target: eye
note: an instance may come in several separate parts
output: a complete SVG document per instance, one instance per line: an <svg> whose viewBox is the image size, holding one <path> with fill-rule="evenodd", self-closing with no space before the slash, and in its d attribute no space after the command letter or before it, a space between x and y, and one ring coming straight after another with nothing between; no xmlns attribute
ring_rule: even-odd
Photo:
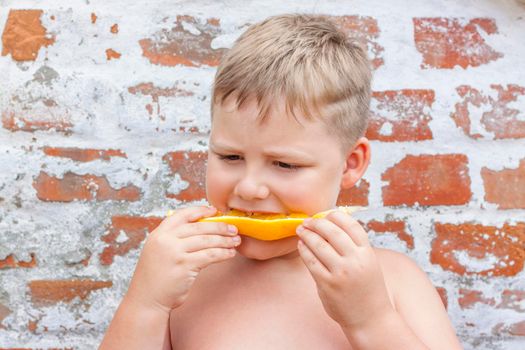
<svg viewBox="0 0 525 350"><path fill-rule="evenodd" d="M219 159L222 160L229 161L233 161L240 160L241 158L240 156L236 155L218 155Z"/></svg>
<svg viewBox="0 0 525 350"><path fill-rule="evenodd" d="M274 164L275 165L283 169L290 170L296 170L300 168L300 166L295 165L279 161L275 161Z"/></svg>

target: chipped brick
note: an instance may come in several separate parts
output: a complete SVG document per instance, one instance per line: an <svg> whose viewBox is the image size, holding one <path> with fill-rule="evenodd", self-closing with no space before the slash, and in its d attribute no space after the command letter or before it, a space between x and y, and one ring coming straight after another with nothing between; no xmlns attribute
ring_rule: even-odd
<svg viewBox="0 0 525 350"><path fill-rule="evenodd" d="M485 199L487 202L497 204L499 209L525 209L525 159L520 162L520 163L517 169L504 169L500 171L494 171L487 168L482 168L481 173L483 180L485 192Z"/></svg>
<svg viewBox="0 0 525 350"><path fill-rule="evenodd" d="M111 200L115 200L136 201L140 199L141 193L138 187L131 185L119 189L115 189L111 187L108 181L104 176L86 175L80 175L70 172L65 173L62 179L50 176L44 172L40 172L39 176L34 181L33 186L37 192L37 197L43 201L70 202L76 200L96 200L100 201Z"/></svg>
<svg viewBox="0 0 525 350"><path fill-rule="evenodd" d="M525 87L512 84L505 86L494 84L490 86L498 95L494 96L486 92L479 90L467 85L463 85L455 88L462 101L455 104L455 109L451 116L457 126L468 136L474 139L512 139L525 138L525 120L524 122L525 111L510 107L512 103L517 103L519 98L525 102Z"/></svg>
<svg viewBox="0 0 525 350"><path fill-rule="evenodd" d="M147 234L153 231L160 223L163 219L156 217L144 217L122 216L113 216L111 220L111 224L107 233L101 239L108 244L100 255L100 260L102 265L109 265L113 263L115 256L123 256L132 250L140 247L141 242L145 239ZM125 241L117 241L117 239L121 233L124 233L127 238Z"/></svg>
<svg viewBox="0 0 525 350"><path fill-rule="evenodd" d="M436 68L449 69L459 66L463 68L480 66L503 57L503 54L496 51L489 46L484 40L483 35L492 35L497 33L497 28L495 20L490 18L475 18L468 21L458 18L413 18L414 30L414 38L417 50L423 55L423 59L422 68ZM485 32L482 36L481 31Z"/></svg>
<svg viewBox="0 0 525 350"><path fill-rule="evenodd" d="M139 41L144 56L153 64L168 66L184 65L192 67L207 66L217 66L226 49L213 49L211 46L211 41L221 34L220 24L218 20L209 20L204 23L191 16L182 16L178 15L174 28L168 29L164 29L156 33L153 38L143 39Z"/></svg>
<svg viewBox="0 0 525 350"><path fill-rule="evenodd" d="M106 50L106 57L108 61L109 61L113 59L119 59L121 56L122 55L118 52L110 48Z"/></svg>
<svg viewBox="0 0 525 350"><path fill-rule="evenodd" d="M36 256L35 253L30 253L30 259L29 261L25 261L17 259L14 255L15 254L11 254L4 259L0 260L0 269L15 268L33 268L37 266Z"/></svg>
<svg viewBox="0 0 525 350"><path fill-rule="evenodd" d="M461 296L458 300L458 302L461 308L464 309L472 308L475 304L480 303L493 306L495 302L494 298L485 298L482 291L463 289L465 288L460 288L459 292Z"/></svg>
<svg viewBox="0 0 525 350"><path fill-rule="evenodd" d="M2 36L2 42L3 46L2 53L2 57L10 54L13 59L17 61L33 61L37 58L39 50L44 47L54 44L55 39L46 33L46 28L43 27L41 21L42 10L10 10L7 19Z"/></svg>
<svg viewBox="0 0 525 350"><path fill-rule="evenodd" d="M166 116L161 112L161 108L160 97L166 98L171 97L184 97L193 96L193 92L181 89L176 87L168 88L161 88L154 85L154 84L150 82L148 83L142 83L128 88L128 92L135 95L139 95L150 96L154 104L156 104L156 109L154 112L152 104L146 104L146 109L150 116L155 112L158 117L162 120L166 120Z"/></svg>
<svg viewBox="0 0 525 350"><path fill-rule="evenodd" d="M406 232L406 225L404 221L394 220L383 222L373 220L368 222L366 226L366 230L371 230L377 233L392 233L396 235L401 241L405 242L408 249L414 249L414 238Z"/></svg>
<svg viewBox="0 0 525 350"><path fill-rule="evenodd" d="M372 140L377 140L386 142L397 141L420 141L432 139L433 135L428 124L432 119L430 115L430 110L435 100L435 94L433 90L407 90L388 91L374 92L372 96L372 109L368 128L366 136Z"/></svg>
<svg viewBox="0 0 525 350"><path fill-rule="evenodd" d="M466 204L470 201L472 194L470 187L471 183L467 167L468 161L466 155L456 154L449 154L445 155L425 155L415 156L409 155L387 171L382 176L382 181L388 181L388 185L383 187L383 203L388 206L409 205L419 204L424 206L445 205L459 205Z"/></svg>
<svg viewBox="0 0 525 350"><path fill-rule="evenodd" d="M440 265L444 269L462 275L503 276L515 276L523 269L525 257L525 223L519 223L515 225L506 224L501 228L470 223L454 224L436 223L434 226L437 237L433 240L430 261L434 264Z"/></svg>
<svg viewBox="0 0 525 350"><path fill-rule="evenodd" d="M370 185L368 181L361 179L357 185L349 189L343 189L339 194L337 201L337 206L368 206L369 204L368 198Z"/></svg>
<svg viewBox="0 0 525 350"><path fill-rule="evenodd" d="M182 190L178 193L167 193L167 198L174 198L183 201L192 201L204 199L206 195L205 188L205 169L207 157L207 152L194 152L179 151L166 154L162 159L167 162L172 172L179 174L182 180L188 182L187 188Z"/></svg>
<svg viewBox="0 0 525 350"><path fill-rule="evenodd" d="M333 16L331 18L340 29L350 37L356 40L367 49L373 68L377 69L379 67L384 64L383 54L384 49L378 42L380 31L377 20L371 17L363 16Z"/></svg>
<svg viewBox="0 0 525 350"><path fill-rule="evenodd" d="M70 147L44 147L43 150L46 155L55 157L59 157L68 158L80 162L88 162L101 159L102 160L109 161L111 157L120 157L127 158L126 154L120 150L111 149L105 150L90 149L86 149Z"/></svg>
<svg viewBox="0 0 525 350"><path fill-rule="evenodd" d="M114 284L110 281L100 281L83 279L85 280L36 280L29 282L29 286L32 302L38 306L47 306L55 304L59 302L69 302L78 297L83 300L87 298L93 291L110 287Z"/></svg>
<svg viewBox="0 0 525 350"><path fill-rule="evenodd" d="M16 131L20 131L33 132L39 130L45 130L43 131L54 130L60 132L71 132L73 125L66 117L45 116L35 115L30 116L18 115L13 112L4 112L2 115L2 124L5 129L15 132Z"/></svg>

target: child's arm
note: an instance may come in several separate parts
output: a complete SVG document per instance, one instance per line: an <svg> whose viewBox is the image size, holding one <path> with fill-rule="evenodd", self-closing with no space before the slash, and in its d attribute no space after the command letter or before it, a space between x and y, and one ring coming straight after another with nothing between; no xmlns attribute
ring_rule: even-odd
<svg viewBox="0 0 525 350"><path fill-rule="evenodd" d="M128 290L109 327L99 349L171 349L169 330L169 316L171 310L183 304L200 271L209 265L232 258L235 254L235 247L240 243L236 228L225 223L211 222L195 222L202 218L217 213L215 208L199 207L182 209L164 220L149 236L144 246Z"/></svg>
<svg viewBox="0 0 525 350"><path fill-rule="evenodd" d="M338 322L354 349L462 349L452 328L440 299L425 274L407 259L401 259L399 254L377 256L374 249L370 246L366 232L356 220L341 212L333 212L324 219L306 220L298 230L298 234L301 240L298 246L300 255L316 282L319 296L328 315ZM395 305L392 305L388 295L385 279L393 291Z"/></svg>
<svg viewBox="0 0 525 350"><path fill-rule="evenodd" d="M165 310L142 306L135 303L126 296L122 301L107 331L99 350L110 349L154 349L171 350L171 346L169 330L169 311Z"/></svg>
<svg viewBox="0 0 525 350"><path fill-rule="evenodd" d="M435 288L424 272L411 260L402 254L386 250L380 250L377 255L383 269L385 277L394 294L395 311L385 314L383 318L374 320L359 329L349 329L346 335L354 340L357 349L407 348L418 349L418 347L407 345L421 343L422 349L463 349L456 335L440 297Z"/></svg>

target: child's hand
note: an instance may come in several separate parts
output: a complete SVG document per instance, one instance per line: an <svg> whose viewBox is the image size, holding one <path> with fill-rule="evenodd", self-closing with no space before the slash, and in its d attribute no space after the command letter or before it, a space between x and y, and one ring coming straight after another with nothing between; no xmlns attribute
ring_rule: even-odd
<svg viewBox="0 0 525 350"><path fill-rule="evenodd" d="M159 307L167 312L181 305L187 297L190 289L201 270L211 264L232 258L235 254L235 246L239 245L240 240L235 227L224 223L206 222L195 222L202 218L216 214L216 208L200 207L194 207L177 210L173 215L166 218L149 236L144 246L128 291L126 296L131 300L147 307Z"/></svg>
<svg viewBox="0 0 525 350"><path fill-rule="evenodd" d="M386 288L381 268L374 252L368 241L367 234L358 222L346 214L337 211L329 214L326 218L306 220L297 230L300 240L298 246L300 255L316 282L319 296L328 315L344 328L353 329L361 328L393 311Z"/></svg>

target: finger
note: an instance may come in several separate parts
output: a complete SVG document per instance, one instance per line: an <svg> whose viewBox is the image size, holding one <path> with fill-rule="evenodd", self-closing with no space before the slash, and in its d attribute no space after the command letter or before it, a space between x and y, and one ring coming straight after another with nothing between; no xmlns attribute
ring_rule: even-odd
<svg viewBox="0 0 525 350"><path fill-rule="evenodd" d="M184 238L199 235L213 235L232 236L236 236L238 231L236 226L227 224L222 222L194 222L179 226L176 230L176 235L180 238Z"/></svg>
<svg viewBox="0 0 525 350"><path fill-rule="evenodd" d="M333 248L342 256L347 256L351 254L357 247L350 237L345 231L335 224L325 219L313 219L311 220L306 220L303 222L303 226L317 233L332 245Z"/></svg>
<svg viewBox="0 0 525 350"><path fill-rule="evenodd" d="M306 228L302 230L299 229L297 233L301 240L306 246L324 266L328 271L332 271L334 266L338 263L340 256L332 246L322 237L318 234Z"/></svg>
<svg viewBox="0 0 525 350"><path fill-rule="evenodd" d="M233 248L209 248L207 249L203 249L189 254L188 259L191 263L199 269L203 269L211 264L221 262L233 258L236 254L236 250Z"/></svg>
<svg viewBox="0 0 525 350"><path fill-rule="evenodd" d="M179 226L186 223L193 222L205 217L212 216L217 212L217 208L206 206L199 206L197 207L190 207L174 210L176 211L170 211L169 216L164 220L162 224L172 227Z"/></svg>
<svg viewBox="0 0 525 350"><path fill-rule="evenodd" d="M370 244L367 233L358 221L349 215L346 214L339 211L334 211L328 215L325 219L330 221L342 229L352 240L358 246L370 246Z"/></svg>
<svg viewBox="0 0 525 350"><path fill-rule="evenodd" d="M315 255L302 240L298 240L298 251L302 260L307 268L315 279L319 278L324 279L329 278L330 273L326 267L319 261Z"/></svg>
<svg viewBox="0 0 525 350"><path fill-rule="evenodd" d="M217 235L198 235L194 236L188 237L182 240L183 248L185 251L190 253L205 249L212 248L233 248L239 245L241 241L240 236L228 237Z"/></svg>

